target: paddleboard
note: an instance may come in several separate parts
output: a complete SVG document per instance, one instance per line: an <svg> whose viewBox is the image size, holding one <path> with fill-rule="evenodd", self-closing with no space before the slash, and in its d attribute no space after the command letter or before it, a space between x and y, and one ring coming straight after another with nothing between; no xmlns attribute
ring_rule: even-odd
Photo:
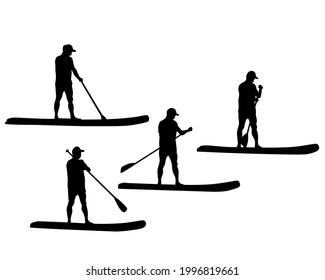
<svg viewBox="0 0 325 280"><path fill-rule="evenodd" d="M207 145L200 146L197 150L199 152L203 152L226 153L234 153L257 154L272 154L293 155L297 155L314 153L314 152L318 151L319 147L317 144L311 144L309 145L298 146L288 147L266 147L256 148L248 147L244 148L230 147L217 146Z"/></svg>
<svg viewBox="0 0 325 280"><path fill-rule="evenodd" d="M7 119L6 124L17 125L39 125L62 126L123 126L134 125L144 123L149 121L149 118L146 114L141 116L127 118L111 119L75 119L77 120L69 119L48 119L26 118L11 118Z"/></svg>
<svg viewBox="0 0 325 280"><path fill-rule="evenodd" d="M119 184L118 188L120 189L143 190L155 190L178 191L182 191L205 192L219 192L232 190L238 188L240 185L239 181L231 181L229 182L219 183L215 184L193 185L180 185L160 184L162 185L154 184L131 183L123 183Z"/></svg>
<svg viewBox="0 0 325 280"><path fill-rule="evenodd" d="M31 229L32 228L52 229L71 230L75 230L98 231L127 231L140 229L146 227L146 223L143 219L138 221L129 222L125 223L103 224L93 224L77 223L57 222L41 221L37 221L30 224Z"/></svg>

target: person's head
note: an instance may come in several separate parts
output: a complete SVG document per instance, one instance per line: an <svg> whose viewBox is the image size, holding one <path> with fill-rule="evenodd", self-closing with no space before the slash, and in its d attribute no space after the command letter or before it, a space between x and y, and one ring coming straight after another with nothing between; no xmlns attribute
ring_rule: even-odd
<svg viewBox="0 0 325 280"><path fill-rule="evenodd" d="M66 44L68 45L64 45L63 48L63 54L65 54L69 56L73 53L71 52L76 52L70 44Z"/></svg>
<svg viewBox="0 0 325 280"><path fill-rule="evenodd" d="M246 76L246 80L250 82L254 82L255 79L258 79L258 77L257 77L255 72L253 71L249 71Z"/></svg>
<svg viewBox="0 0 325 280"><path fill-rule="evenodd" d="M84 150L82 150L77 146L72 149L72 154L73 158L78 159L81 157L81 152L84 152Z"/></svg>
<svg viewBox="0 0 325 280"><path fill-rule="evenodd" d="M178 114L174 108L169 108L167 111L167 118L174 119L176 115L177 117L178 115Z"/></svg>

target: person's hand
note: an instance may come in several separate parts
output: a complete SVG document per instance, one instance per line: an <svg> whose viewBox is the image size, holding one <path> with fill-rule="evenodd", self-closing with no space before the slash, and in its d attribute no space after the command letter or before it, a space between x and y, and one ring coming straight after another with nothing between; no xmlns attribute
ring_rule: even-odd
<svg viewBox="0 0 325 280"><path fill-rule="evenodd" d="M190 126L187 131L189 132L193 130L192 126L191 128Z"/></svg>
<svg viewBox="0 0 325 280"><path fill-rule="evenodd" d="M82 84L83 80L82 77L81 79L80 77L79 80Z"/></svg>
<svg viewBox="0 0 325 280"><path fill-rule="evenodd" d="M262 87L264 86L260 85L257 87L261 90L264 88Z"/></svg>

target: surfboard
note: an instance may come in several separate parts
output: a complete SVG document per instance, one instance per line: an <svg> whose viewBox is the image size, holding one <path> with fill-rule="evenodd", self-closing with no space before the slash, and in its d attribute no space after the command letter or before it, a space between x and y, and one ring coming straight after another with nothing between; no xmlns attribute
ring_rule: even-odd
<svg viewBox="0 0 325 280"><path fill-rule="evenodd" d="M141 190L153 190L176 191L180 191L203 192L218 192L229 191L238 188L240 185L239 181L229 181L231 182L226 182L213 184L193 185L178 185L164 184L158 185L158 184L136 183L123 183L119 184L118 188L120 189Z"/></svg>
<svg viewBox="0 0 325 280"><path fill-rule="evenodd" d="M271 154L294 155L298 155L314 153L314 152L318 151L319 147L317 144L311 144L309 145L298 146L288 147L266 147L256 148L248 147L244 148L230 147L218 146L206 145L200 146L197 150L198 152L202 152L225 153L234 153L257 154Z"/></svg>
<svg viewBox="0 0 325 280"><path fill-rule="evenodd" d="M143 219L138 221L129 222L123 223L101 224L95 224L75 223L59 222L41 221L37 221L30 224L31 229L32 228L51 229L72 230L96 231L111 231L115 232L120 231L127 231L140 229L146 227L146 223Z"/></svg>
<svg viewBox="0 0 325 280"><path fill-rule="evenodd" d="M144 123L149 121L149 117L146 115L131 117L127 118L105 119L75 119L77 120L69 119L55 119L21 118L11 118L7 119L6 124L15 125L38 125L61 126L123 126L134 125Z"/></svg>

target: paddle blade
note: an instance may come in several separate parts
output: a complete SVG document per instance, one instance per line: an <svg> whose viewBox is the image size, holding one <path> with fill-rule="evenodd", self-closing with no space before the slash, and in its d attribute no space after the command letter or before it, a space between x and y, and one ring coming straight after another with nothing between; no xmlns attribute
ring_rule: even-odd
<svg viewBox="0 0 325 280"><path fill-rule="evenodd" d="M122 173L130 168L134 165L134 163L130 163L125 165L121 168L120 172Z"/></svg>
<svg viewBox="0 0 325 280"><path fill-rule="evenodd" d="M241 142L241 143L243 146L243 147L247 148L246 147L248 143L248 133L247 133L242 137Z"/></svg>
<svg viewBox="0 0 325 280"><path fill-rule="evenodd" d="M115 201L119 208L122 212L126 212L127 211L127 207L119 200L115 197Z"/></svg>

